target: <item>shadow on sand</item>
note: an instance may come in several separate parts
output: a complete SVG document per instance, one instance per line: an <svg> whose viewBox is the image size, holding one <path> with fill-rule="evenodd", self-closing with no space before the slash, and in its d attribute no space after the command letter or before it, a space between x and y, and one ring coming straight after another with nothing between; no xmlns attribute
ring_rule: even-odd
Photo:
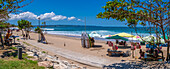
<svg viewBox="0 0 170 69"><path fill-rule="evenodd" d="M92 46L92 48L101 48L103 46L101 45L96 45Z"/></svg>
<svg viewBox="0 0 170 69"><path fill-rule="evenodd" d="M170 64L170 62L162 62L156 61L158 62L151 62L139 61L133 62L135 61L131 62L120 63L116 63L109 65L105 65L104 64L103 69L144 69L142 68L151 69L156 69L154 68L159 69L170 69L167 64ZM126 60L121 60L124 61Z"/></svg>
<svg viewBox="0 0 170 69"><path fill-rule="evenodd" d="M118 46L118 48L123 49L131 48L131 46Z"/></svg>

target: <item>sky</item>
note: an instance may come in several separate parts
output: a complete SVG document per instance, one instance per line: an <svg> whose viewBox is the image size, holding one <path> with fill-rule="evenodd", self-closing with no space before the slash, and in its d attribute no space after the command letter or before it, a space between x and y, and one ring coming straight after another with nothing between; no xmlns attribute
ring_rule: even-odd
<svg viewBox="0 0 170 69"><path fill-rule="evenodd" d="M17 21L21 19L24 19L29 21L32 22L33 25L38 25L38 19L36 18L40 17L40 22L44 22L44 20L47 24L48 25L84 25L85 23L85 17L86 19L86 25L97 26L118 26L116 27L122 26L126 26L125 23L127 22L121 22L114 19L108 19L110 20L104 19L100 19L96 18L96 16L99 12L103 12L105 10L101 7L106 5L106 1L107 2L111 0L35 0L30 4L20 9L17 10L21 11L23 11L22 12L15 14L13 13L8 16L12 17L7 21L10 22L12 24L16 24L17 26Z"/></svg>

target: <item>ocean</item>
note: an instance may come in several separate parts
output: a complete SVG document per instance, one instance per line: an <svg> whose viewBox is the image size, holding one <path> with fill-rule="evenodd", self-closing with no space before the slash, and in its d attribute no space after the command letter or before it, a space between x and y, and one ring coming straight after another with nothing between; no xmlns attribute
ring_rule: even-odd
<svg viewBox="0 0 170 69"><path fill-rule="evenodd" d="M85 31L85 26L73 25L49 25L45 27L41 27L44 29L46 33L51 34L59 35L74 36L81 36L81 33L86 31L89 35L90 33L95 31L97 33L103 36L108 35L113 35L115 34L124 32L129 34L136 35L135 29L134 28L124 27L110 27L94 26L86 26L86 30ZM140 27L136 28L141 30L136 31L138 32L138 34L145 36L151 35L146 31L146 28Z"/></svg>

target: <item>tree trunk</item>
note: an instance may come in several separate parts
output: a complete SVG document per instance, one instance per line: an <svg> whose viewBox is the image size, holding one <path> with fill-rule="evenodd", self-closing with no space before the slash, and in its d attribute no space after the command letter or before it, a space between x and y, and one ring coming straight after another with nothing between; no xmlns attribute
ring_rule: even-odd
<svg viewBox="0 0 170 69"><path fill-rule="evenodd" d="M2 48L4 48L4 43L2 37L2 33L0 31L0 36L1 40Z"/></svg>
<svg viewBox="0 0 170 69"><path fill-rule="evenodd" d="M164 28L163 25L161 25L161 29L162 29L163 36L165 43L167 42L166 38L165 38L165 31L164 31ZM169 54L168 48L167 48L167 54ZM163 51L162 51L162 56L163 56ZM167 56L169 56L167 55Z"/></svg>
<svg viewBox="0 0 170 69"><path fill-rule="evenodd" d="M24 34L24 32L21 28L23 39L25 37Z"/></svg>
<svg viewBox="0 0 170 69"><path fill-rule="evenodd" d="M25 34L26 32L26 41L28 38L28 32L26 30Z"/></svg>
<svg viewBox="0 0 170 69"><path fill-rule="evenodd" d="M28 38L31 39L29 32L28 30Z"/></svg>

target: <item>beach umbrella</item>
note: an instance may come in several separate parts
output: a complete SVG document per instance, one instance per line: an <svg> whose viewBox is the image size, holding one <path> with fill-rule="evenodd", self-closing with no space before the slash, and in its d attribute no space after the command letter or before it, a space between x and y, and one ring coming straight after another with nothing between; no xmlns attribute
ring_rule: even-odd
<svg viewBox="0 0 170 69"><path fill-rule="evenodd" d="M140 36L135 36L132 38L140 38Z"/></svg>
<svg viewBox="0 0 170 69"><path fill-rule="evenodd" d="M113 35L104 35L106 36L101 36L104 38L111 37Z"/></svg>
<svg viewBox="0 0 170 69"><path fill-rule="evenodd" d="M106 37L111 37L113 35L106 35Z"/></svg>
<svg viewBox="0 0 170 69"><path fill-rule="evenodd" d="M124 33L120 33L113 35L113 36L117 35L123 37L131 37L135 36L127 33L122 32Z"/></svg>
<svg viewBox="0 0 170 69"><path fill-rule="evenodd" d="M118 35L115 36L107 37L105 38L108 39L119 39L127 41L129 40L125 38Z"/></svg>

